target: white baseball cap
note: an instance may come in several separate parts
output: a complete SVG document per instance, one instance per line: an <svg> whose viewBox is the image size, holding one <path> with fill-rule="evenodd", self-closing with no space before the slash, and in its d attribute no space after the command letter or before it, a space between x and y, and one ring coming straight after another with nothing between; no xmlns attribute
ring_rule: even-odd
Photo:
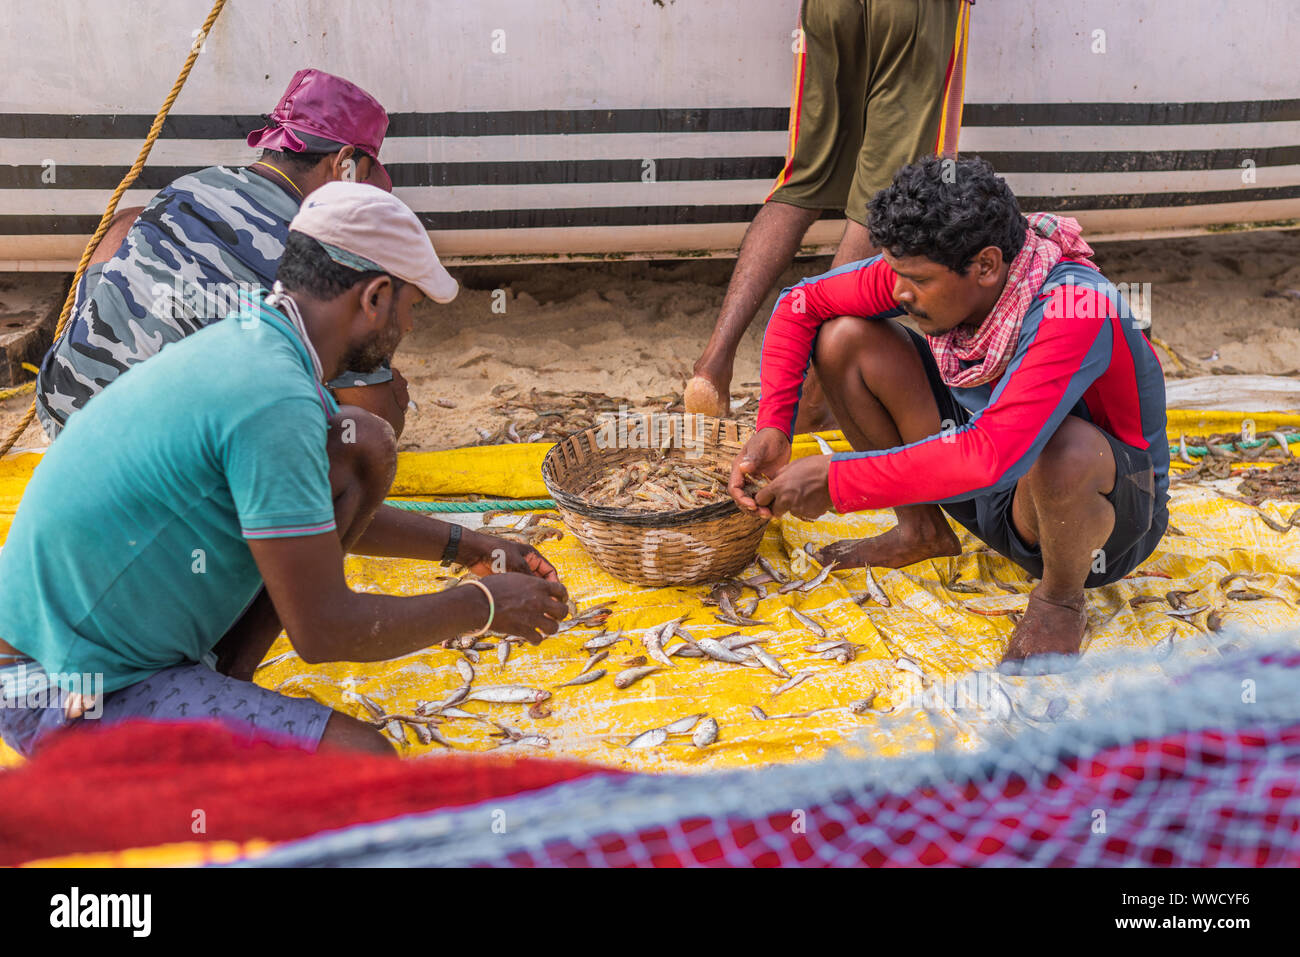
<svg viewBox="0 0 1300 957"><path fill-rule="evenodd" d="M416 285L425 295L439 303L451 302L458 293L458 285L441 264L426 231L413 211L396 196L370 184L335 180L322 186L307 196L288 228L317 240L335 262L359 270L379 270Z"/></svg>

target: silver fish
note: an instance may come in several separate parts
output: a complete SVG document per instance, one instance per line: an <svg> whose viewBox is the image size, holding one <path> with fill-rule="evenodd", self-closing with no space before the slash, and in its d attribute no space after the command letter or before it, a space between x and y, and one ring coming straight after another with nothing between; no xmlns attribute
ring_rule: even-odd
<svg viewBox="0 0 1300 957"><path fill-rule="evenodd" d="M260 663L255 670L260 670L264 668L270 667L278 663L291 657L297 657L296 651L288 651Z"/></svg>
<svg viewBox="0 0 1300 957"><path fill-rule="evenodd" d="M738 618L739 614L734 605L730 597L724 592L720 592L718 596L718 605L722 613L727 616L733 618Z"/></svg>
<svg viewBox="0 0 1300 957"><path fill-rule="evenodd" d="M768 638L736 633L718 639L721 645L729 650L736 651L760 643L766 642Z"/></svg>
<svg viewBox="0 0 1300 957"><path fill-rule="evenodd" d="M468 661L461 659L457 659L455 666L463 681L467 683L472 683L476 677L476 671Z"/></svg>
<svg viewBox="0 0 1300 957"><path fill-rule="evenodd" d="M792 677L779 661L759 646L748 646L745 650L774 675L787 679Z"/></svg>
<svg viewBox="0 0 1300 957"><path fill-rule="evenodd" d="M891 602L889 598L875 579L870 568L869 567L864 568L867 595L868 599L874 601L883 607L891 607Z"/></svg>
<svg viewBox="0 0 1300 957"><path fill-rule="evenodd" d="M865 698L855 702L850 705L850 709L853 714L863 714L873 710L874 701L877 694L873 691L872 694Z"/></svg>
<svg viewBox="0 0 1300 957"><path fill-rule="evenodd" d="M350 692L351 695L356 698L363 707L369 714L372 720L382 718L385 714L385 710L364 694L357 692Z"/></svg>
<svg viewBox="0 0 1300 957"><path fill-rule="evenodd" d="M615 687L621 690L625 689L651 673L660 670L658 666L641 666L627 669L619 673L614 680Z"/></svg>
<svg viewBox="0 0 1300 957"><path fill-rule="evenodd" d="M480 656L478 652L472 648L466 648L464 649L460 649L462 655L471 662L475 664L479 663Z"/></svg>
<svg viewBox="0 0 1300 957"><path fill-rule="evenodd" d="M669 732L663 727L646 731L633 738L626 746L633 749L656 747L665 743Z"/></svg>
<svg viewBox="0 0 1300 957"><path fill-rule="evenodd" d="M697 645L707 656L715 660L731 663L743 663L745 659L725 647L715 639L707 638L702 638L697 641Z"/></svg>
<svg viewBox="0 0 1300 957"><path fill-rule="evenodd" d="M1191 619L1202 613L1210 610L1211 605L1205 605L1192 608L1186 608L1168 611L1164 613L1170 616L1182 619Z"/></svg>
<svg viewBox="0 0 1300 957"><path fill-rule="evenodd" d="M662 646L663 641L671 631L674 623L670 622L651 629L643 638L643 644L650 658L667 667L674 667L674 663L664 652Z"/></svg>
<svg viewBox="0 0 1300 957"><path fill-rule="evenodd" d="M579 673L580 676L590 671L594 666L598 664L609 656L609 651L600 651L589 658Z"/></svg>
<svg viewBox="0 0 1300 957"><path fill-rule="evenodd" d="M669 734L682 734L689 733L701 719L708 716L703 713L691 715L678 719L666 726L665 730Z"/></svg>
<svg viewBox="0 0 1300 957"><path fill-rule="evenodd" d="M768 574L774 583L784 583L786 580L771 564L768 560L760 556L756 560L764 572Z"/></svg>
<svg viewBox="0 0 1300 957"><path fill-rule="evenodd" d="M445 718L452 718L481 720L480 716L456 707L446 707L441 710L440 714Z"/></svg>
<svg viewBox="0 0 1300 957"><path fill-rule="evenodd" d="M925 674L923 668L918 662L911 658L906 656L899 656L894 663L896 668L915 674L919 677L924 678Z"/></svg>
<svg viewBox="0 0 1300 957"><path fill-rule="evenodd" d="M433 737L428 725L418 723L411 725L413 726L420 744L424 745L428 745L432 743Z"/></svg>
<svg viewBox="0 0 1300 957"><path fill-rule="evenodd" d="M594 682L605 676L608 672L604 669L597 669L599 670L589 672L585 670L578 675L571 679L554 687L558 689L563 687L583 685Z"/></svg>
<svg viewBox="0 0 1300 957"><path fill-rule="evenodd" d="M758 720L767 720L767 715L758 705L752 705L750 710L753 716Z"/></svg>
<svg viewBox="0 0 1300 957"><path fill-rule="evenodd" d="M704 653L697 645L692 642L685 642L674 647L671 651L667 652L670 656L693 658L705 657Z"/></svg>
<svg viewBox="0 0 1300 957"><path fill-rule="evenodd" d="M623 639L621 630L612 633L603 632L589 640L582 645L583 650L594 651L605 648Z"/></svg>
<svg viewBox="0 0 1300 957"><path fill-rule="evenodd" d="M511 649L510 642L503 639L497 644L497 656L500 667L505 666L509 657Z"/></svg>
<svg viewBox="0 0 1300 957"><path fill-rule="evenodd" d="M809 670L805 670L799 672L771 693L772 697L776 697L790 690L808 678L813 676L816 672Z"/></svg>
<svg viewBox="0 0 1300 957"><path fill-rule="evenodd" d="M826 580L833 570L837 567L837 563L832 562L823 567L817 575L803 583L798 590L805 592L809 592L821 585Z"/></svg>
<svg viewBox="0 0 1300 957"><path fill-rule="evenodd" d="M828 633L822 626L812 619L792 607L788 609L792 616L809 630L820 637L824 638L828 637Z"/></svg>
<svg viewBox="0 0 1300 957"><path fill-rule="evenodd" d="M543 735L531 734L533 735L523 735L513 742L520 745L529 746L542 749L549 748L550 742L549 738Z"/></svg>
<svg viewBox="0 0 1300 957"><path fill-rule="evenodd" d="M408 744L408 739L405 730L405 726L402 722L395 720L390 720L384 727L385 731L400 745L404 745Z"/></svg>
<svg viewBox="0 0 1300 957"><path fill-rule="evenodd" d="M1154 649L1157 660L1164 660L1172 653L1174 641L1177 634L1177 626L1170 629L1169 634L1156 645Z"/></svg>
<svg viewBox="0 0 1300 957"><path fill-rule="evenodd" d="M531 704L546 700L551 696L551 692L522 685L497 685L481 687L469 694L466 700L474 700L492 703L526 703Z"/></svg>
<svg viewBox="0 0 1300 957"><path fill-rule="evenodd" d="M449 749L453 747L451 743L442 733L437 727L428 727L427 730L431 739L431 741Z"/></svg>
<svg viewBox="0 0 1300 957"><path fill-rule="evenodd" d="M805 648L805 651L812 653L819 654L842 647L848 643L844 640L828 640Z"/></svg>
<svg viewBox="0 0 1300 957"><path fill-rule="evenodd" d="M717 741L719 729L716 720L710 717L706 717L695 730L692 736L692 744L697 748L705 748Z"/></svg>

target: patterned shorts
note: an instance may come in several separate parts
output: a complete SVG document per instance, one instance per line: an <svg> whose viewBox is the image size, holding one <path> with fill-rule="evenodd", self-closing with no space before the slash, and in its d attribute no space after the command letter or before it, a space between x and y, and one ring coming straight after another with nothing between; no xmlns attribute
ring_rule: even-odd
<svg viewBox="0 0 1300 957"><path fill-rule="evenodd" d="M193 663L169 667L142 681L103 696L102 704L91 709L82 717L68 719L65 712L68 694L58 689L44 690L48 684L43 668L30 658L0 660L0 739L27 758L47 734L88 720L110 725L135 718L163 721L217 720L238 729L254 728L289 738L315 751L333 709L310 699L291 697L214 671L205 664Z"/></svg>

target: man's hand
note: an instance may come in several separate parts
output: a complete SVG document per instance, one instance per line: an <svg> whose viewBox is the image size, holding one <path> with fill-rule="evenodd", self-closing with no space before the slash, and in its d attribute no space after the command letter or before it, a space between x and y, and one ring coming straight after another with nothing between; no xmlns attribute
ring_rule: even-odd
<svg viewBox="0 0 1300 957"><path fill-rule="evenodd" d="M467 531L462 536L459 551L465 564L478 576L488 576L501 573L519 573L533 576L553 582L559 582L557 571L534 547L479 532Z"/></svg>
<svg viewBox="0 0 1300 957"><path fill-rule="evenodd" d="M802 519L813 520L830 509L832 505L828 484L828 477L831 455L822 455L803 458L786 466L774 480L755 494L754 498L760 509L760 515L764 510L775 517L789 512Z"/></svg>
<svg viewBox="0 0 1300 957"><path fill-rule="evenodd" d="M772 512L744 490L745 477L749 475L776 478L789 461L791 452L790 440L778 428L764 428L750 438L734 461L728 488L729 493L742 509L766 518L772 517Z"/></svg>
<svg viewBox="0 0 1300 957"><path fill-rule="evenodd" d="M492 594L496 606L491 630L505 634L522 637L535 645L556 632L558 625L568 614L568 592L559 582L519 573L505 573L489 576L482 582Z"/></svg>

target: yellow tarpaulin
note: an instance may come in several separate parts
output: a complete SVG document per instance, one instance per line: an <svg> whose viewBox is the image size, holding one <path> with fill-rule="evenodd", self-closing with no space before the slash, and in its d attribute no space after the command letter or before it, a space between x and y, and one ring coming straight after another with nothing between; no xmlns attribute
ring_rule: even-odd
<svg viewBox="0 0 1300 957"><path fill-rule="evenodd" d="M961 558L922 562L904 569L875 571L891 606L856 601L866 590L862 571L837 573L812 593L768 594L753 616L769 624L747 628L792 675L807 669L814 674L778 698L772 696L783 680L763 669L683 657L624 691L612 684L627 659L646 654L642 641L649 628L686 614L684 626L695 638L723 636L738 629L715 621L705 587L648 589L622 583L598 569L572 535L541 545L580 608L613 601L615 613L602 627L625 635L602 664L609 674L592 684L555 689L578 673L589 656L579 647L600 629L579 627L537 646L519 646L503 668L492 651L481 653L475 685L520 684L553 691L548 718L530 719L526 706L470 702L460 706L480 718L447 721L440 729L457 750L483 751L503 745L495 722L549 740L549 749L529 751L636 769L695 770L816 758L833 749L866 749L882 755L931 748L939 737L977 748L985 729L950 700L961 682L996 665L1014 625L1007 613L1023 609L1030 584L1021 570L960 530ZM1251 508L1200 486L1174 486L1170 510L1173 532L1131 578L1088 593L1089 627L1085 655L1125 646L1177 645L1180 653L1213 656L1225 639L1277 631L1300 622L1300 535L1275 532ZM392 713L410 714L420 701L445 699L460 683L456 652L436 648L381 664L306 665L281 635L255 680L290 695L305 695L362 718L366 715L354 693L363 694ZM508 446L401 455L394 495L546 496L537 474L544 446ZM881 533L892 524L891 512L871 512L807 522L792 518L770 523L759 553L787 575L803 544ZM435 563L349 557L348 578L356 589L414 595L444 586ZM1240 430L1243 418L1253 418L1256 433L1300 423L1300 416L1171 411L1170 436ZM660 747L633 750L624 746L637 734L694 713L707 713L721 726L718 742L699 750L685 737L673 737ZM0 528L7 529L7 519L38 456L24 456L0 463ZM815 620L833 637L860 645L856 660L842 665L807 650L822 639L795 620L792 608ZM1210 605L1222 617L1222 633L1208 632L1205 612L1188 621L1172 617L1162 596L1172 590L1194 590L1192 605ZM998 679L1012 690L1033 684L1037 695L1051 695L1050 679ZM409 729L401 750L409 756L443 753L440 745L419 745ZM1262 510L1285 525L1296 503L1265 503ZM901 654L920 662L927 684L894 663ZM880 711L855 714L847 705L874 695ZM1225 593L1245 588L1267 597L1243 601ZM1251 581L1218 582L1232 572L1252 573ZM812 439L800 439L796 455L818 450ZM1128 604L1135 596L1157 596L1161 602Z"/></svg>

